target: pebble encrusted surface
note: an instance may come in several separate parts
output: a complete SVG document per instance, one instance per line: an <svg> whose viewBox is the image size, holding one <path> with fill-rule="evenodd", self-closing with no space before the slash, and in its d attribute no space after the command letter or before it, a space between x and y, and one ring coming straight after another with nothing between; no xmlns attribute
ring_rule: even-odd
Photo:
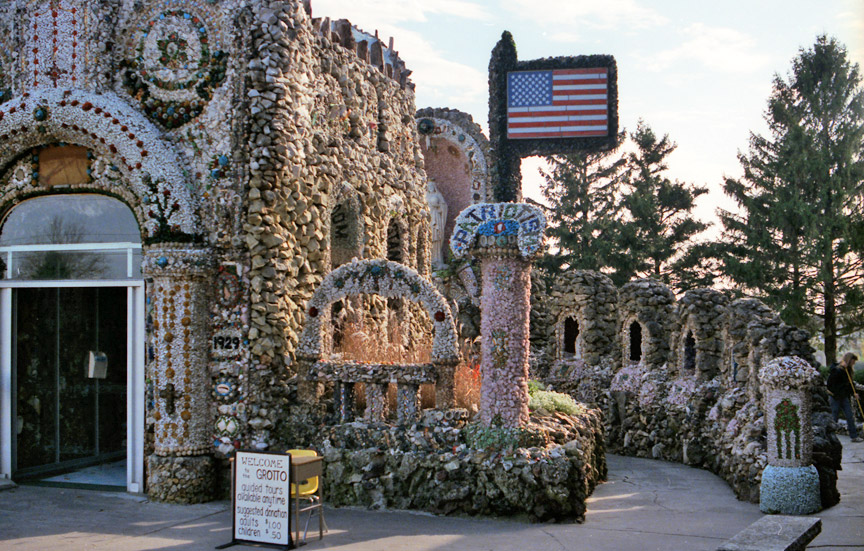
<svg viewBox="0 0 864 551"><path fill-rule="evenodd" d="M398 253L402 264L429 274L428 214L422 156L416 134L414 94L408 71L392 47L346 20L312 19L309 3L298 0L179 0L104 2L58 0L51 5L15 0L0 5L0 136L0 211L47 190L40 180L39 152L46 147L77 146L88 176L63 191L106 193L128 204L136 216L145 245L203 245L214 285L200 287L184 303L203 305L205 319L191 322L195 343L182 350L181 328L170 346L162 340L169 330L149 327L147 428L156 427L155 441L148 442L147 453L212 453L221 459L238 447L269 449L273 429L291 392L288 387L307 301L328 271L352 258L383 258ZM404 310L405 339L418 341L430 336L431 326L420 309L409 303ZM169 305L177 280L148 287L151 304ZM170 403L176 406L178 437L161 430ZM387 306L377 301L372 316L383 320ZM172 348L172 366L164 362L166 348ZM167 316L151 310L149 318L165 321ZM173 393L164 375L174 370Z"/></svg>
<svg viewBox="0 0 864 551"><path fill-rule="evenodd" d="M559 520L583 520L585 511L585 500L607 475L601 413L590 409L580 416L568 416L560 413L544 416L533 414L526 428L538 443L535 447L508 449L473 449L464 442L464 418L447 421L445 412L426 410L418 423L407 427L354 423L325 428L313 438L325 459L324 494L331 505L359 505L375 508L416 509L442 514L499 515L526 515L534 521Z"/></svg>
<svg viewBox="0 0 864 551"><path fill-rule="evenodd" d="M819 476L814 466L801 467L781 467L768 465L762 475L761 486L760 509L763 513L772 514L803 515L810 514L821 510L819 483Z"/></svg>
<svg viewBox="0 0 864 551"><path fill-rule="evenodd" d="M572 276L580 285L555 280L549 285L548 298L535 300L532 321L541 321L543 327L532 327L533 353L539 358L531 368L553 388L604 410L608 450L612 452L679 462L711 470L726 479L740 498L757 503L762 470L768 465L768 435L763 406L769 386L759 381L757 367L780 355L797 355L810 382L815 371L811 366L813 355L806 332L783 324L771 310L755 299L729 300L719 292L707 289L691 291L677 300L666 286L649 280L632 281L617 291L617 300L612 299L614 288L596 284L606 276L598 274L591 286L580 284L587 279L576 271ZM841 448L832 428L824 389L818 385L812 388L813 461L820 478L822 506L837 504L836 482ZM582 339L608 325L607 311L617 307L617 329L601 331L606 339L613 338L621 344L613 359L594 361L590 339L579 342L581 356L553 361L563 346L552 337L556 320L570 315L578 320ZM634 322L641 324L642 338L639 360L631 360L629 333ZM788 369L778 375L770 368L765 376L783 386ZM586 316L592 297L595 306L606 304L608 308ZM692 333L691 364L685 363L688 333Z"/></svg>
<svg viewBox="0 0 864 551"><path fill-rule="evenodd" d="M172 503L198 503L212 500L216 491L216 478L213 458L209 456L179 457L166 457L151 455L148 459L148 496L151 500Z"/></svg>

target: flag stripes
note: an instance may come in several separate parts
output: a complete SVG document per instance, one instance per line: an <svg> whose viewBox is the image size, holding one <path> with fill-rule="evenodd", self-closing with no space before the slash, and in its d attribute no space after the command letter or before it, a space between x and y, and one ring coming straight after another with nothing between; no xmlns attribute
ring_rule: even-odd
<svg viewBox="0 0 864 551"><path fill-rule="evenodd" d="M604 68L574 69L529 71L517 71L508 73L508 107L507 114L508 138L548 138L602 136L608 135L608 71L605 67Z"/></svg>

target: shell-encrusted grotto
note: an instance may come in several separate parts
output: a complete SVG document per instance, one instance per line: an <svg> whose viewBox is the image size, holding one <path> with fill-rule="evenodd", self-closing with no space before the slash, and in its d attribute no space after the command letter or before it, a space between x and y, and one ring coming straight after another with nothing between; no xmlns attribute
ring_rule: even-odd
<svg viewBox="0 0 864 551"><path fill-rule="evenodd" d="M331 504L419 509L446 514L525 515L535 520L583 520L588 496L606 477L606 451L676 461L712 470L728 481L740 498L757 502L766 465L818 472L820 507L836 504L840 450L820 387L804 398L795 391L814 363L807 333L786 325L761 302L700 288L678 297L662 283L642 278L618 288L604 274L575 270L551 277L531 265L544 250L545 215L532 204L489 201L520 197L514 181L494 182L502 161L469 115L446 108L416 110L410 72L390 41L341 20L314 17L309 0L11 0L0 3L0 338L0 380L15 382L0 390L0 477L26 479L90 464L126 460L126 489L162 501L193 503L229 496L231 460L237 449L275 452L311 446L324 457L323 492ZM795 382L774 362L795 355Z"/></svg>

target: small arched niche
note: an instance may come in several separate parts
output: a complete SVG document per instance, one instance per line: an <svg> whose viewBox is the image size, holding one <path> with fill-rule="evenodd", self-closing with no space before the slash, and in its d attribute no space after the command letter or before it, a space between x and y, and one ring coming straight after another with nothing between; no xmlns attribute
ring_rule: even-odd
<svg viewBox="0 0 864 551"><path fill-rule="evenodd" d="M563 324L563 332L562 357L566 359L581 359L582 355L580 333L580 326L578 320L575 316L570 315L565 318Z"/></svg>
<svg viewBox="0 0 864 551"><path fill-rule="evenodd" d="M681 370L683 374L687 374L694 373L696 368L696 340L692 330L688 329L684 334L681 346Z"/></svg>
<svg viewBox="0 0 864 551"><path fill-rule="evenodd" d="M360 207L358 198L352 195L345 198L334 206L331 212L330 229L330 245L331 269L334 269L348 262L353 258L362 257L362 225L360 219Z"/></svg>
<svg viewBox="0 0 864 551"><path fill-rule="evenodd" d="M641 324L637 321L634 320L628 327L628 358L630 363L639 363L642 359L643 333Z"/></svg>

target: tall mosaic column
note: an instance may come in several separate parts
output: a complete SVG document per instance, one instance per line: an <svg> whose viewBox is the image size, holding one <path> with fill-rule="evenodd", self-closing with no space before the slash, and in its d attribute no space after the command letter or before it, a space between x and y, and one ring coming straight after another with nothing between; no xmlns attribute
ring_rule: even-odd
<svg viewBox="0 0 864 551"><path fill-rule="evenodd" d="M763 471L760 492L760 510L765 513L775 513L799 515L812 513L821 510L819 475L812 463L813 435L811 417L812 404L811 397L812 387L820 378L818 371L800 357L792 356L775 358L760 370L759 378L762 385L767 433L767 445L768 465Z"/></svg>
<svg viewBox="0 0 864 551"><path fill-rule="evenodd" d="M148 379L152 382L153 404L150 414L154 421L155 453L148 458L148 495L155 500L188 503L201 502L212 498L215 486L213 458L209 453L212 449L209 380L207 365L209 346L208 276L212 275L212 256L209 250L189 244L160 244L146 247L143 268L145 277L153 282L148 285L150 340L152 354L148 367Z"/></svg>
<svg viewBox="0 0 864 551"><path fill-rule="evenodd" d="M516 203L475 204L459 214L450 243L454 256L460 258L470 254L480 258L482 275L481 322L481 392L480 419L482 423L513 427L523 426L528 420L529 319L530 309L530 275L532 258L541 251L545 222L542 212L531 205Z"/></svg>

